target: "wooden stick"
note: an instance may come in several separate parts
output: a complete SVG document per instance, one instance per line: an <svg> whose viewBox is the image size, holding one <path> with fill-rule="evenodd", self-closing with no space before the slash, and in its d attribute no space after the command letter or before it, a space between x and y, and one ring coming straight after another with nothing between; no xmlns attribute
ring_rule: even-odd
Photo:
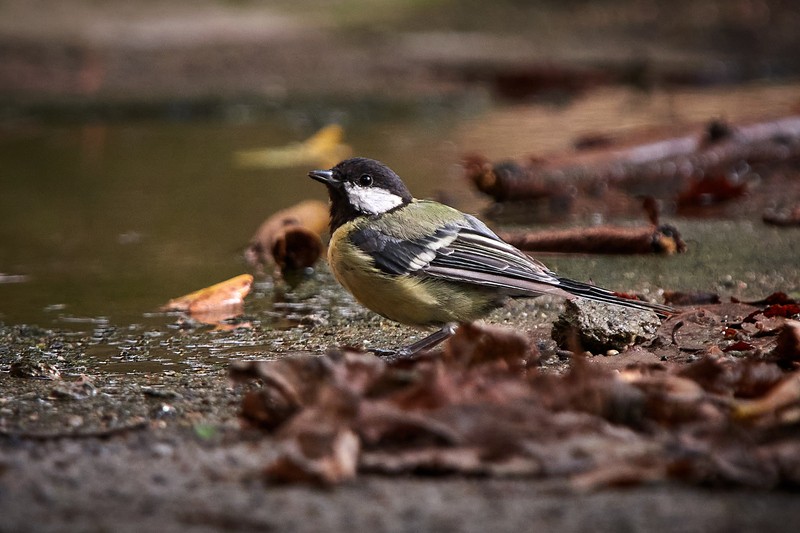
<svg viewBox="0 0 800 533"><path fill-rule="evenodd" d="M505 233L499 234L505 241L525 251L574 253L615 254L663 254L668 255L685 252L686 246L677 229L668 225L634 228L606 226L549 231L518 233Z"/></svg>

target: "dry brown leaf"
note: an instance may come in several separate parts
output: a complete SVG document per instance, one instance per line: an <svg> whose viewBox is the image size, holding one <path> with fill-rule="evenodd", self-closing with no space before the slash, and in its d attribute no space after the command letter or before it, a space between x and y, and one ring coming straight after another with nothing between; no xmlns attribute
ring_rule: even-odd
<svg viewBox="0 0 800 533"><path fill-rule="evenodd" d="M243 299L250 291L253 281L253 276L249 274L243 274L178 298L172 299L159 309L163 311L176 311L185 312L191 315L200 315L213 312L229 310L243 312Z"/></svg>
<svg viewBox="0 0 800 533"><path fill-rule="evenodd" d="M639 464L626 462L606 464L572 477L571 482L574 489L581 492L588 492L610 487L626 487L661 481L667 478L666 465L661 461L654 461L651 463Z"/></svg>
<svg viewBox="0 0 800 533"><path fill-rule="evenodd" d="M309 356L288 357L273 361L256 361L236 362L232 364L229 373L233 381L242 382L260 379L262 387L246 394L242 406L242 416L250 422L266 429L277 428L302 409L318 403L318 396L325 386L335 386L354 394L362 394L381 376L386 364L374 355L346 351L332 353L325 357Z"/></svg>
<svg viewBox="0 0 800 533"><path fill-rule="evenodd" d="M483 324L470 323L461 325L453 336L445 346L444 355L445 359L456 361L466 366L472 366L488 363L499 363L506 366L510 369L520 369L530 366L535 366L538 362L539 354L526 337L515 331L505 328Z"/></svg>
<svg viewBox="0 0 800 533"><path fill-rule="evenodd" d="M781 368L788 369L796 368L800 363L800 321L791 320L785 322L778 335L777 344L774 349L769 355L769 359L776 362Z"/></svg>
<svg viewBox="0 0 800 533"><path fill-rule="evenodd" d="M268 480L275 483L292 483L299 482L327 486L338 484L356 477L360 445L358 437L349 429L342 428L332 434L312 435L305 435L301 438L284 440L279 455L265 467L264 473Z"/></svg>
<svg viewBox="0 0 800 533"><path fill-rule="evenodd" d="M325 485L337 484L355 477L360 447L360 441L351 428L358 411L358 396L351 391L340 388L332 384L324 383L317 393L315 403L309 407L300 411L279 428L277 435L281 440L282 450L278 457L266 467L265 473L269 480L279 482L303 481Z"/></svg>
<svg viewBox="0 0 800 533"><path fill-rule="evenodd" d="M768 415L776 415L778 411L799 403L800 403L800 371L796 371L795 373L791 374L776 385L765 395L760 398L753 400L741 400L735 405L734 416L740 419L751 419Z"/></svg>
<svg viewBox="0 0 800 533"><path fill-rule="evenodd" d="M489 462L485 460L479 447L459 447L453 448L431 447L421 447L400 451L396 450L382 451L363 451L358 469L367 472L396 475L407 474L424 474L433 475L454 474L472 476L491 476L504 477L537 476L542 470L540 461L532 457L513 457L503 461Z"/></svg>
<svg viewBox="0 0 800 533"><path fill-rule="evenodd" d="M782 482L797 485L798 471L787 436L800 425L800 371L787 375L758 351L732 358L714 345L702 349L709 354L688 365L672 362L663 365L653 354L638 353L616 369L576 355L567 374L556 374L527 366L533 358L526 339L506 330L471 325L449 340L442 352L431 352L430 357L388 365L374 355L342 351L323 356L236 365L231 375L261 379L263 388L246 396L243 413L275 434L281 444L279 457L265 469L270 480L330 485L352 478L357 470L388 473L571 477L576 490L676 479L692 483L711 483L771 488ZM714 344L752 309L748 306L729 304L711 307L725 311L681 314L696 329L683 340L699 342L703 323L711 330L703 333ZM745 395L753 400L736 400Z"/></svg>
<svg viewBox="0 0 800 533"><path fill-rule="evenodd" d="M761 454L775 463L780 473L781 478L784 483L791 486L800 486L800 441L795 434L794 436L779 441L759 448Z"/></svg>
<svg viewBox="0 0 800 533"><path fill-rule="evenodd" d="M674 342L682 351L695 352L703 350L718 343L724 339L725 327L731 324L738 324L757 308L744 304L733 303L725 304L706 305L700 308L693 309L671 318L665 322L665 326L669 325L672 329L670 342Z"/></svg>
<svg viewBox="0 0 800 533"><path fill-rule="evenodd" d="M431 416L430 412L410 411L386 401L376 400L362 403L357 420L357 426L358 432L367 446L374 447L394 442L410 443L422 444L455 445L461 442L461 435L448 424L440 422Z"/></svg>

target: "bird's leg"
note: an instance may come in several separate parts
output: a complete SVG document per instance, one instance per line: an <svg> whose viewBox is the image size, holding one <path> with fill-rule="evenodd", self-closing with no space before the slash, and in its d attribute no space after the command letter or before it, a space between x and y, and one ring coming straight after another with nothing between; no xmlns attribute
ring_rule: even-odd
<svg viewBox="0 0 800 533"><path fill-rule="evenodd" d="M368 350L379 356L386 357L390 359L402 359L414 356L421 351L431 348L437 345L452 336L455 332L457 328L457 323L448 323L438 330L418 341L396 350L374 349Z"/></svg>
<svg viewBox="0 0 800 533"><path fill-rule="evenodd" d="M398 354L402 354L404 356L412 356L419 352L433 347L437 345L455 334L458 325L454 323L448 323L438 330L420 340L398 350Z"/></svg>

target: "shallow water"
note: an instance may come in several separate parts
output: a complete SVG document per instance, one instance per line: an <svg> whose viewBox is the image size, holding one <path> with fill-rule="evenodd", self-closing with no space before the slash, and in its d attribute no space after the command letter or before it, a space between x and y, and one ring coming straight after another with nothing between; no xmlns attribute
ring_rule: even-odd
<svg viewBox="0 0 800 533"><path fill-rule="evenodd" d="M272 213L308 197L325 199L325 190L305 176L316 164L280 169L251 170L234 167L233 155L236 150L282 145L308 137L318 127L292 117L278 116L247 123L216 121L106 123L51 126L42 125L6 130L0 141L0 274L24 276L21 283L0 283L0 320L10 323L31 323L81 328L82 320L103 316L118 324L142 320L142 313L156 309L168 299L245 271L240 254L260 222ZM435 180L413 179L435 173L451 162L438 157L444 126L423 120L390 120L346 122L348 140L360 153L396 162L395 166L421 195L430 195L438 184ZM414 158L398 158L399 153L415 153Z"/></svg>

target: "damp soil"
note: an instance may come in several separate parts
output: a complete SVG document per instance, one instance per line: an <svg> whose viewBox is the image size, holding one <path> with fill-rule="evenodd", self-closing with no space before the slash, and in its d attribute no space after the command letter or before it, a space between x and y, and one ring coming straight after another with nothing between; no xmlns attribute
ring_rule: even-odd
<svg viewBox="0 0 800 533"><path fill-rule="evenodd" d="M228 378L227 361L287 357L299 354L322 354L329 345L395 345L414 339L415 332L376 317L354 304L334 283L322 266L307 290L285 288L279 306L282 318L266 317L258 299L247 305L252 327L221 331L187 323L177 316L161 315L161 320L173 326L164 332L138 335L112 328L86 335L27 326L3 326L0 383L0 504L3 531L200 531L269 529L307 531L351 529L378 531L465 530L667 531L794 530L800 525L800 515L791 492L696 487L666 483L580 492L565 479L494 479L453 475L387 477L367 474L334 489L267 484L262 469L279 449L274 439L239 422L240 402L249 385L233 384ZM563 372L568 361L550 338L551 327L563 304L546 298L514 301L487 318L488 322L503 324L526 334L541 351L544 372ZM729 294L736 290L723 280L716 286ZM652 288L644 281L639 286L644 292Z"/></svg>

